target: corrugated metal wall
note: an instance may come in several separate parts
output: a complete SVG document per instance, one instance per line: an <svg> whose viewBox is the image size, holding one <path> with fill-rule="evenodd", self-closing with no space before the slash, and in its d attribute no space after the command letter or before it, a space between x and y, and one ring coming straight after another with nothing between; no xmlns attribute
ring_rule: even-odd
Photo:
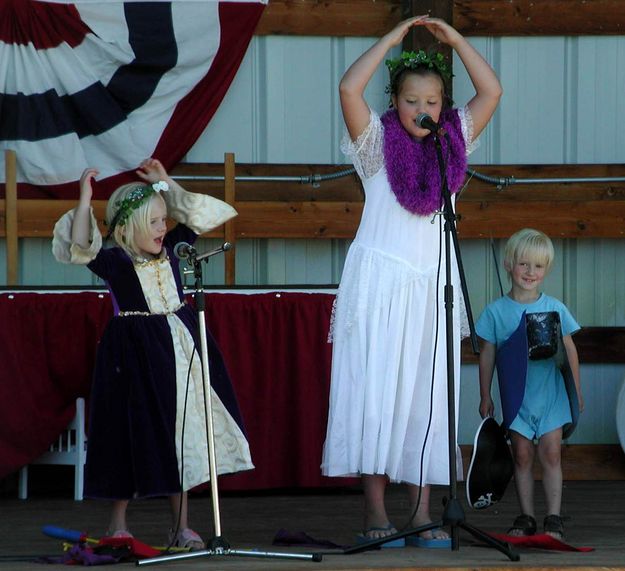
<svg viewBox="0 0 625 571"><path fill-rule="evenodd" d="M473 38L472 42L494 66L504 86L504 97L496 115L481 138L481 147L470 157L473 164L625 163L625 37L539 38ZM284 37L255 37L233 85L209 127L187 155L187 162L221 162L225 152L234 152L239 163L344 163L339 147L343 126L338 103L337 84L344 70L375 40L366 38ZM625 326L625 240L556 240L557 263L546 283L546 291L565 301L582 325ZM244 240L237 245L237 282L242 285L338 283L349 240ZM594 365L581 368L588 410L571 442L609 443L618 441L614 420L614 404L625 370L625 366ZM99 285L87 270L58 264L52 259L49 240L27 239L20 243L20 283L24 285ZM461 242L474 316L500 294L490 244L480 240ZM459 436L462 443L471 442L478 419L477 367L465 365L461 380L463 393ZM380 112L387 104L385 69L381 68L368 87L367 100ZM465 103L472 93L470 83L459 62L455 62L454 98L459 105ZM206 272L206 283L223 284L223 262L219 259ZM0 283L7 283L4 244L0 250ZM501 255L502 242L495 242L495 250ZM215 241L207 241L206 248L212 248Z"/></svg>

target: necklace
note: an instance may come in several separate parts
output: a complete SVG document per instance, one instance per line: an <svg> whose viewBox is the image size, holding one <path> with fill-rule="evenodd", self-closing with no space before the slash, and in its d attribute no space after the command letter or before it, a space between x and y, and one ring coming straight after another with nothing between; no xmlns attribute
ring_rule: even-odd
<svg viewBox="0 0 625 571"><path fill-rule="evenodd" d="M384 127L384 139L383 148L385 165L390 186L401 206L417 215L426 216L440 209L442 204L440 172L433 135L429 135L420 141L415 140L402 125L396 109L390 109L380 117ZM449 143L446 137L440 138L443 156L447 161L447 183L451 193L458 193L465 179L467 165L466 148L458 114L454 109L442 112L439 123L449 135Z"/></svg>

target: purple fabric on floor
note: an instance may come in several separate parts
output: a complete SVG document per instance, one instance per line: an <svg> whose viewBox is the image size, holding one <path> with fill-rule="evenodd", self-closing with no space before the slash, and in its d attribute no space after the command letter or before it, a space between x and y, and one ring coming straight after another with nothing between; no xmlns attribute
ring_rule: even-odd
<svg viewBox="0 0 625 571"><path fill-rule="evenodd" d="M47 557L40 560L43 563L55 564L76 565L92 566L101 565L106 565L118 563L129 554L127 548L123 552L115 555L95 553L93 548L88 547L81 543L74 545L71 549L62 556L56 557Z"/></svg>

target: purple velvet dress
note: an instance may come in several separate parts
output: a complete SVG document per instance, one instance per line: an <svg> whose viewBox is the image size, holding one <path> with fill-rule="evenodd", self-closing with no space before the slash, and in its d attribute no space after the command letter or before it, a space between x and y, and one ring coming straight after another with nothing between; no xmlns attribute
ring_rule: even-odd
<svg viewBox="0 0 625 571"><path fill-rule="evenodd" d="M100 240L86 260L59 259L76 263L88 263L88 268L105 281L112 296L114 315L108 324L98 347L92 391L85 476L85 497L106 499L122 499L176 494L209 480L208 449L204 406L207 391L202 381L197 316L193 306L185 303L178 262L172 248L180 241L194 243L198 234L181 222L165 236L163 250L159 258L147 261L133 259L120 247L98 249ZM207 332L209 368L218 475L253 468L237 402L222 356L212 336ZM55 227L56 247L60 241Z"/></svg>

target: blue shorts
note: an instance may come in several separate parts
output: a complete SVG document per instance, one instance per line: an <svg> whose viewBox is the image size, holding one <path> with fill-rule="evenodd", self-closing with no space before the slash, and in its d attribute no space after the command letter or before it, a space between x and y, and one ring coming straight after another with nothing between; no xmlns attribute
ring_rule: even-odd
<svg viewBox="0 0 625 571"><path fill-rule="evenodd" d="M530 440L537 439L550 432L571 422L570 405L562 377L559 370L554 383L542 382L533 386L528 376L524 397L518 413L508 429L515 431Z"/></svg>

